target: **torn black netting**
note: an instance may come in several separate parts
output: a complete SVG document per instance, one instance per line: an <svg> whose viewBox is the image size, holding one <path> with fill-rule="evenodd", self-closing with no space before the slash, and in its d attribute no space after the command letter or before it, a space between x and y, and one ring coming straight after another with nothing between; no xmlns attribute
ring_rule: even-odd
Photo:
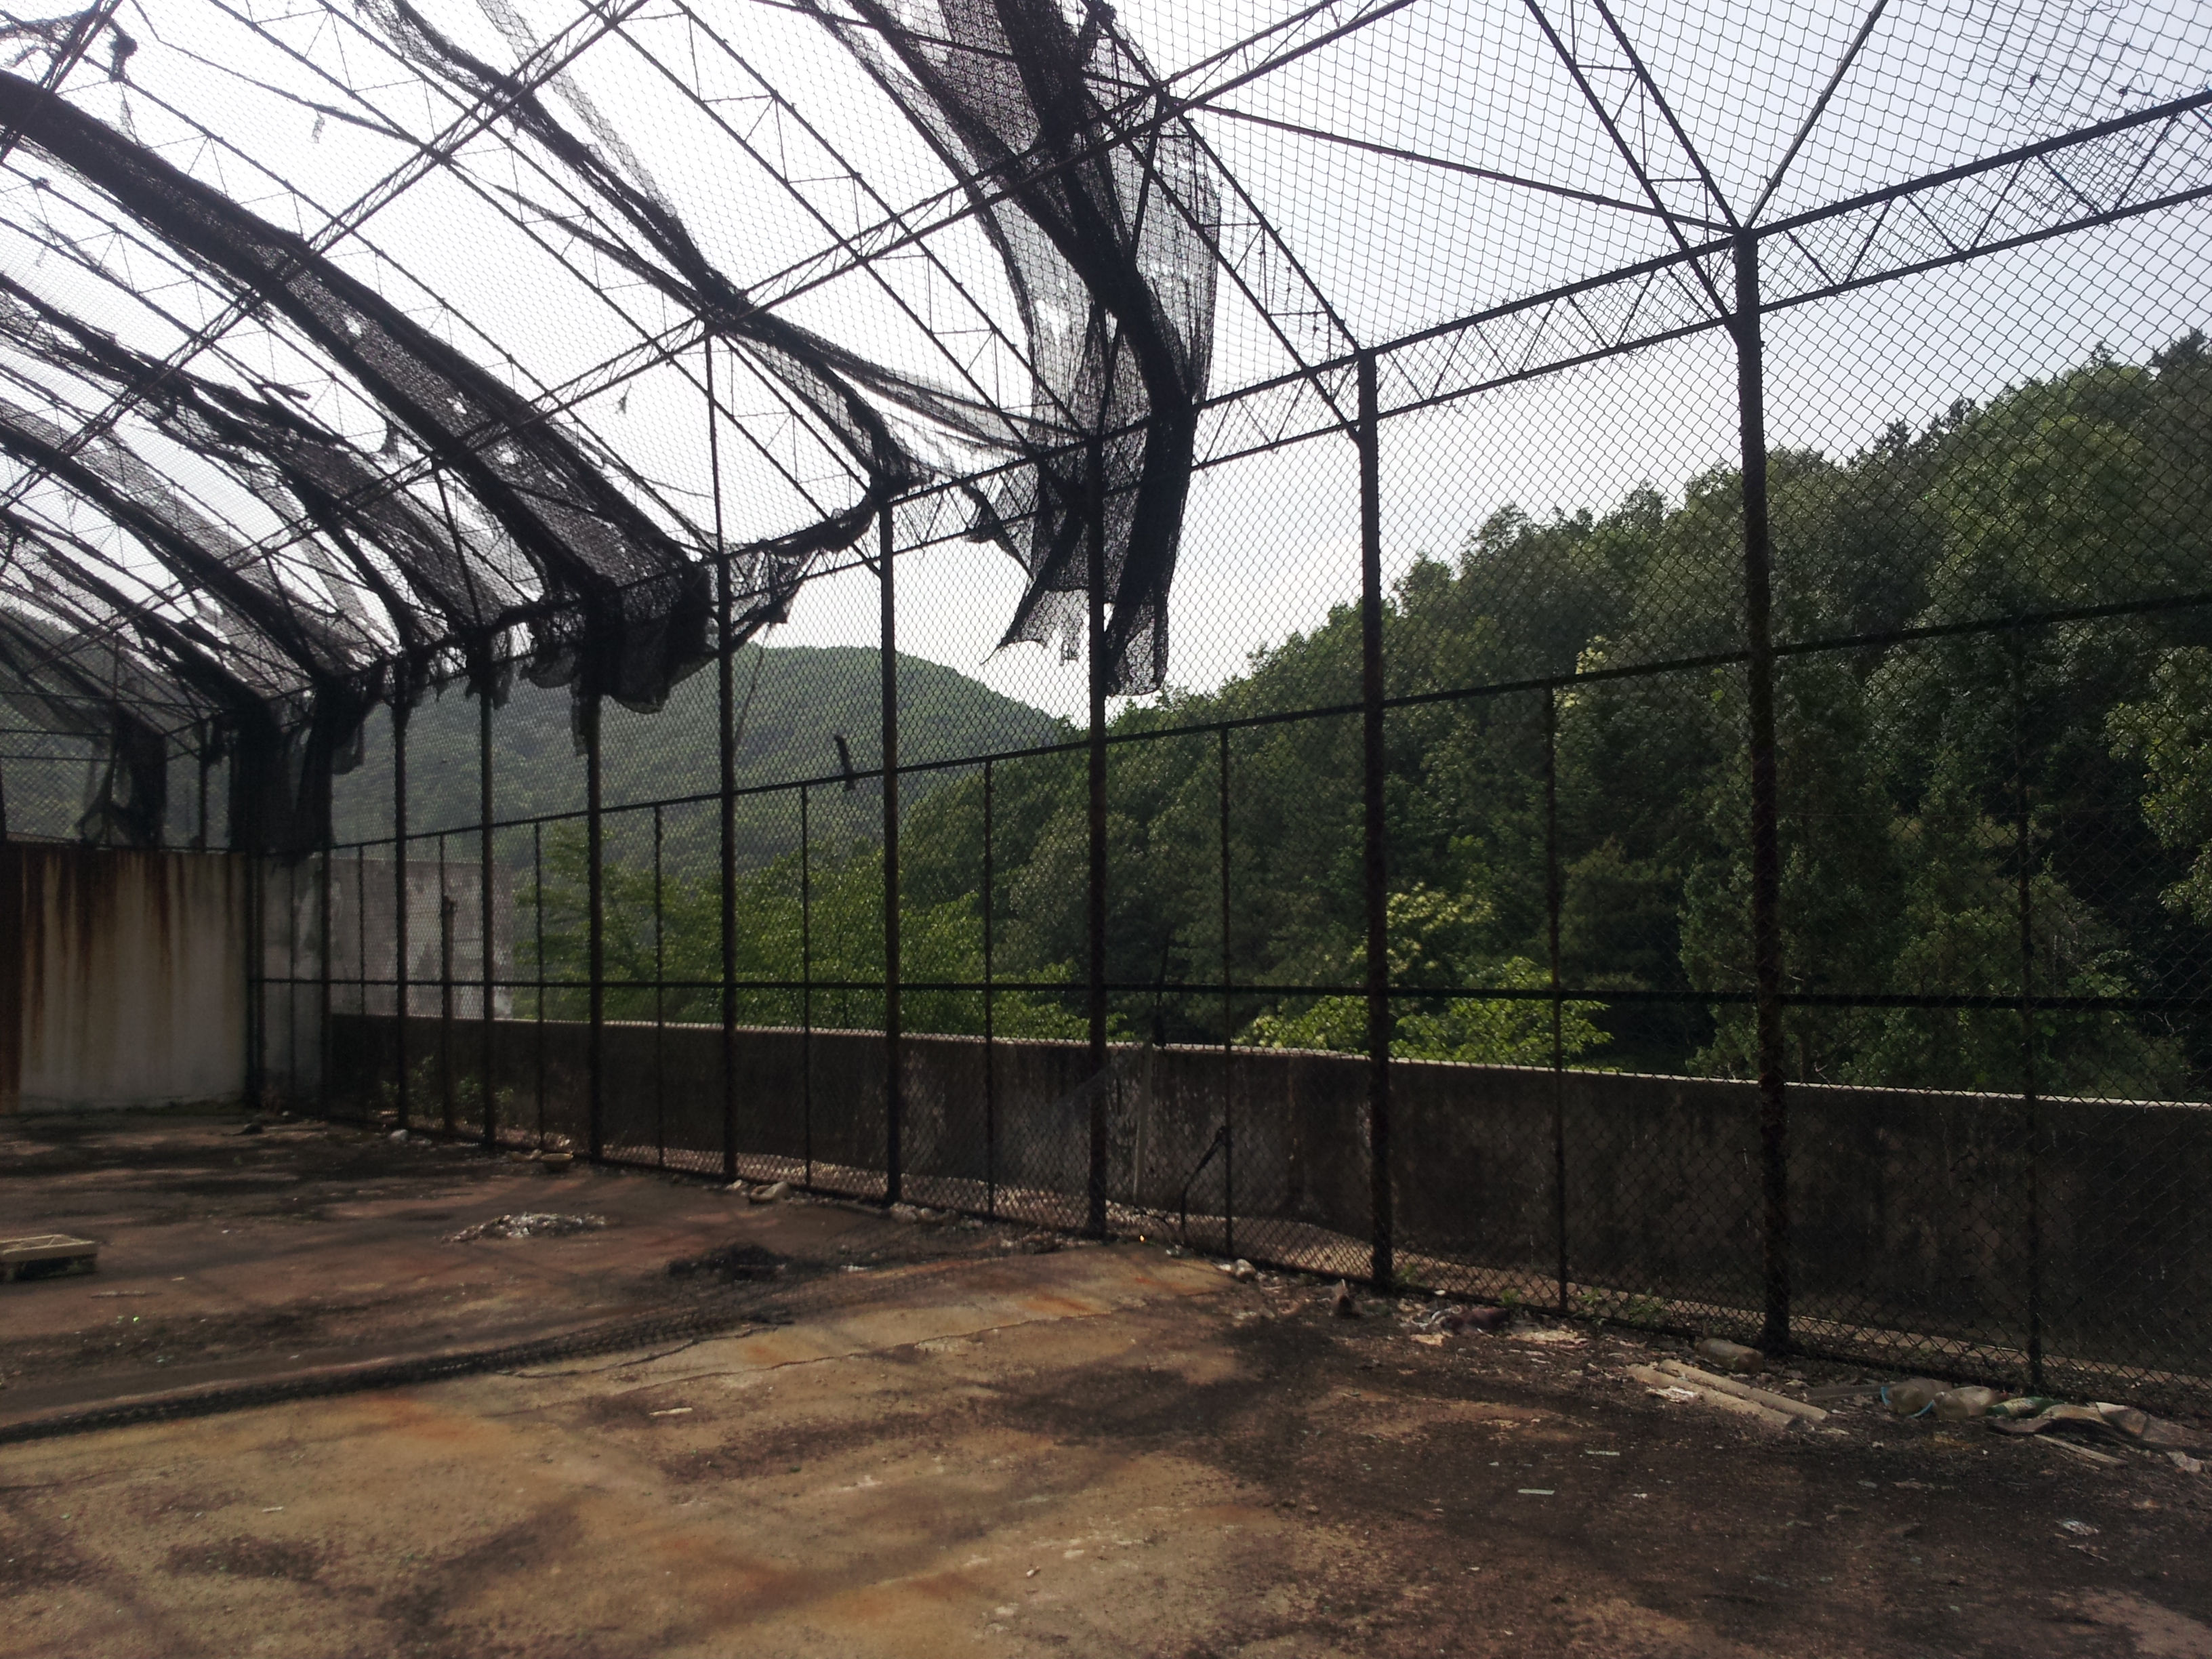
<svg viewBox="0 0 2212 1659"><path fill-rule="evenodd" d="M434 464L467 489L538 574L545 600L536 615L532 677L549 684L570 682L638 709L657 708L675 681L708 659L709 586L704 567L594 463L583 444L490 373L291 232L267 222L106 125L19 76L0 75L0 119L27 145L99 190L132 218L245 298L268 305L301 330L422 447ZM281 642L295 657L308 642L297 632Z"/></svg>
<svg viewBox="0 0 2212 1659"><path fill-rule="evenodd" d="M1033 465L978 497L975 533L1005 544L1029 573L1027 589L1005 639L1057 642L1072 657L1080 639L1090 571L1085 526L1092 513L1103 514L1104 582L1111 612L1103 642L1109 691L1140 694L1160 687L1168 659L1168 605L1212 339L1218 194L1197 142L1169 111L1149 69L1097 6L1073 24L1055 0L937 0L895 12L874 0L854 0L860 22L814 0L803 0L929 140L961 183L1000 253L1027 333L1037 387L1023 437Z"/></svg>

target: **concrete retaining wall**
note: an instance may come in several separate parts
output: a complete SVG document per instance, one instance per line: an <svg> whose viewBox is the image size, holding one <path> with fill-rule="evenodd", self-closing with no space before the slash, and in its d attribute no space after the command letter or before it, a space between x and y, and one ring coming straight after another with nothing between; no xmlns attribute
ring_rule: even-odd
<svg viewBox="0 0 2212 1659"><path fill-rule="evenodd" d="M2121 1363L2200 1370L2212 1350L2212 1109L2199 1104L2053 1100L2030 1113L2015 1097L1819 1085L1791 1088L1792 1272L1800 1316L1894 1328L1946 1340L2024 1344L2035 1297L2047 1346ZM1574 1285L1743 1310L1760 1307L1764 1252L1754 1085L1721 1079L1403 1062L1391 1070L1399 1251L1539 1286L1558 1272L1563 1164L1565 1247ZM1117 1048L1108 1099L1109 1191L1115 1201L1172 1213L1227 1110L1232 1116L1238 1248L1257 1256L1325 1236L1361 1245L1369 1235L1365 1061L1357 1056L1284 1051ZM1079 1215L1089 1158L1085 1048L1073 1042L1000 1042L989 1052L976 1037L911 1036L904 1043L904 1169L918 1201L974 1203L982 1182L1063 1194ZM875 1033L744 1029L738 1044L738 1151L879 1171L884 1163L884 1043ZM605 1140L617 1157L671 1148L672 1161L712 1164L722 1145L719 1030L614 1023L605 1027ZM494 1022L495 1072L506 1121L583 1139L590 1030L579 1022ZM448 1075L471 1121L480 1025L409 1021L414 1111L434 1119ZM338 1017L332 1030L335 1076L375 1080L352 1105L390 1104L396 1029L389 1017ZM1218 1155L1189 1190L1193 1212L1218 1217L1225 1202Z"/></svg>

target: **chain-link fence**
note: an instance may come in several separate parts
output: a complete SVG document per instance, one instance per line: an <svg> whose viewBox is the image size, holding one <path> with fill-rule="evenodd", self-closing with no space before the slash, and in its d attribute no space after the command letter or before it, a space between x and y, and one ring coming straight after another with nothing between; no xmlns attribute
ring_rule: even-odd
<svg viewBox="0 0 2212 1659"><path fill-rule="evenodd" d="M325 260L351 229L247 268L234 202L169 226L45 102L0 83L28 154L77 159L154 258L252 286L252 350L301 378L309 337L360 432L319 448L283 403L174 377L176 404L132 414L139 368L10 297L0 348L100 392L37 418L0 406L12 549L98 550L40 492L68 488L154 546L171 574L33 589L45 621L0 629L6 828L37 835L255 849L255 1091L410 1131L1127 1235L1305 1269L2059 1389L2203 1401L2212 1374L2212 25L2186 8L1808 9L1788 25L1713 9L1412 4L1073 12L1011 0L995 9L781 8L739 40L684 4L544 28L506 81L471 47L374 6L327 25L446 113L431 129L325 46L223 13L270 97L302 76L416 147L362 197L398 227ZM284 648L261 660L189 615L191 514L148 509L104 433L221 457L281 426L295 506L344 458L388 513L320 495L204 579ZM449 317L477 261L421 219L493 225L514 272L584 284L574 331ZM366 600L318 630L228 581L299 544L361 555L360 593L416 619L388 640ZM170 714L106 725L71 712L157 658L192 669ZM706 154L773 178L772 270L720 230L746 210ZM218 666L298 717L290 749L213 705ZM145 614L137 653L40 651ZM96 271L61 204L32 239Z"/></svg>

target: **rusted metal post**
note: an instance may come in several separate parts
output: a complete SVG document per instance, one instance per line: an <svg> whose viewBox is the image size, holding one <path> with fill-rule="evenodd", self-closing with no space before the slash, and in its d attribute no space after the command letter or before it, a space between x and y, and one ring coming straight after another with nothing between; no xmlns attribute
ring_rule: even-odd
<svg viewBox="0 0 2212 1659"><path fill-rule="evenodd" d="M898 720L893 510L886 504L879 518L880 672L884 982L886 1203L897 1204L902 1198L902 1142L903 1091L902 1037L898 776Z"/></svg>
<svg viewBox="0 0 2212 1659"><path fill-rule="evenodd" d="M995 1054L994 930L995 894L994 847L994 763L988 757L983 763L982 892L983 1006L986 1213L996 1214L997 1133Z"/></svg>
<svg viewBox="0 0 2212 1659"><path fill-rule="evenodd" d="M1105 646L1105 553L1103 455L1096 440L1090 444L1086 462L1086 590L1088 603L1089 729L1087 744L1089 871L1087 897L1087 987L1089 1090L1086 1229L1093 1237L1104 1237L1107 1228L1107 1127L1108 1012L1105 983L1107 936L1106 690L1109 667Z"/></svg>
<svg viewBox="0 0 2212 1659"><path fill-rule="evenodd" d="M1771 546L1763 398L1763 356L1757 238L1747 233L1735 243L1735 312L1730 322L1737 349L1741 458L1750 794L1751 915L1759 1084L1759 1124L1764 1200L1763 1255L1765 1309L1759 1345L1771 1353L1787 1352L1790 1345L1790 1227L1787 1162L1787 1109L1782 1009L1783 954L1779 911L1778 792L1774 700L1775 662L1771 611Z"/></svg>
<svg viewBox="0 0 2212 1659"><path fill-rule="evenodd" d="M736 750L732 591L729 555L725 545L718 415L714 395L713 338L705 341L708 442L716 556L716 598L718 656L719 805L722 1179L726 1184L737 1177L737 1034L736 957L737 903L735 867L736 814Z"/></svg>
<svg viewBox="0 0 2212 1659"><path fill-rule="evenodd" d="M811 788L803 783L799 790L801 828L800 882L802 1087L802 1148L805 1186L813 1185L812 1098L812 1037L811 831Z"/></svg>
<svg viewBox="0 0 2212 1659"><path fill-rule="evenodd" d="M317 949L319 962L318 1006L318 1109L325 1118L331 1115L330 1091L331 1071L331 1025L332 1009L331 915L334 851L330 833L326 829L319 866L318 888Z"/></svg>
<svg viewBox="0 0 2212 1659"><path fill-rule="evenodd" d="M2015 873L2020 959L2019 1009L2022 1108L2027 1131L2025 1230L2027 1260L2027 1383L2038 1392L2044 1387L2043 1249L2040 1181L2044 1127L2036 1064L2032 821L2027 759L2026 641L2018 632L2013 637L2014 747L2013 759L2015 828Z"/></svg>
<svg viewBox="0 0 2212 1659"><path fill-rule="evenodd" d="M265 863L258 848L247 853L246 899L247 951L246 962L246 996L245 1012L246 1063L245 1103L248 1110L259 1109L264 1079L264 1063L265 975L264 925Z"/></svg>
<svg viewBox="0 0 2212 1659"><path fill-rule="evenodd" d="M447 838L441 833L436 841L436 865L439 896L440 994L438 1041L438 1068L442 1132L450 1139L457 1131L457 1117L453 1058L453 1031L455 1012L455 987L454 969L458 905L448 890Z"/></svg>
<svg viewBox="0 0 2212 1659"><path fill-rule="evenodd" d="M1355 436L1358 450L1361 529L1364 860L1366 1007L1369 1060L1369 1147L1370 1164L1371 1278L1377 1287L1387 1291L1395 1282L1395 1235L1390 1147L1389 966L1387 954L1387 841L1383 698L1382 611L1380 536L1378 398L1376 362L1371 354L1361 354L1358 366L1358 405Z"/></svg>
<svg viewBox="0 0 2212 1659"><path fill-rule="evenodd" d="M653 1088L656 1167L666 1167L665 1115L665 1071L664 825L664 806L656 801L652 809L654 952L654 1051Z"/></svg>
<svg viewBox="0 0 2212 1659"><path fill-rule="evenodd" d="M393 826L395 918L395 1049L397 1060L396 1115L399 1127L410 1126L410 1088L408 1033L409 995L409 917L410 898L407 861L406 734L409 714L404 688L398 688L392 707L393 736Z"/></svg>
<svg viewBox="0 0 2212 1659"><path fill-rule="evenodd" d="M604 842L600 692L595 684L586 691L580 706L586 738L588 941L587 1155L591 1161L599 1162L605 1151L605 988Z"/></svg>
<svg viewBox="0 0 2212 1659"><path fill-rule="evenodd" d="M364 1029L370 1009L368 947L368 915L365 844L356 846L356 1012L364 1018ZM364 1121L375 1122L375 1105L373 1089L361 1097Z"/></svg>
<svg viewBox="0 0 2212 1659"><path fill-rule="evenodd" d="M1560 942L1562 889L1558 830L1557 779L1557 687L1547 684L1544 696L1544 784L1547 915L1552 1050L1552 1101L1553 1217L1558 1307L1564 1314L1569 1304L1569 1265L1564 1081L1563 1007Z"/></svg>
<svg viewBox="0 0 2212 1659"><path fill-rule="evenodd" d="M1233 1111L1234 1044L1231 932L1231 733L1225 724L1218 732L1219 883L1223 1053L1222 1085L1222 1143L1224 1159L1224 1255L1235 1258L1234 1218L1235 1143Z"/></svg>
<svg viewBox="0 0 2212 1659"><path fill-rule="evenodd" d="M532 828L533 916L535 939L535 1145L542 1152L546 1140L547 1052L545 1031L546 972L545 963L543 823L533 823Z"/></svg>
<svg viewBox="0 0 2212 1659"><path fill-rule="evenodd" d="M479 823L479 910L481 987L479 1077L483 1145L489 1149L498 1145L499 1129L495 1071L496 969L495 949L495 893L493 709L488 670L486 684L478 690Z"/></svg>

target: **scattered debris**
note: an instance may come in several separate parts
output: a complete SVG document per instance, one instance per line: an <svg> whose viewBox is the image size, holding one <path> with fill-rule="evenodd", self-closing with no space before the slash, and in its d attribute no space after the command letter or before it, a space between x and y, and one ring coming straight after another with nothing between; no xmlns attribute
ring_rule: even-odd
<svg viewBox="0 0 2212 1659"><path fill-rule="evenodd" d="M2100 1529L2093 1524L2076 1519L2063 1519L2057 1524L2061 1529L2075 1536L2084 1537L2097 1535Z"/></svg>
<svg viewBox="0 0 2212 1659"><path fill-rule="evenodd" d="M1589 1346L1589 1338L1582 1334L1562 1328L1542 1328L1525 1330L1511 1334L1511 1340L1518 1342L1550 1346L1581 1347Z"/></svg>
<svg viewBox="0 0 2212 1659"><path fill-rule="evenodd" d="M1001 1248L1027 1254L1040 1255L1054 1253L1063 1247L1065 1241L1061 1236L1049 1231L1041 1231L1021 1236L1002 1238Z"/></svg>
<svg viewBox="0 0 2212 1659"><path fill-rule="evenodd" d="M2118 1467L2123 1460L2114 1455L2097 1450L2059 1437L2046 1437L2036 1443L2052 1449L2064 1453L2074 1458L2105 1467Z"/></svg>
<svg viewBox="0 0 2212 1659"><path fill-rule="evenodd" d="M449 1242L467 1242L480 1238L520 1238L564 1237L605 1227L608 1224L604 1217L586 1214L571 1215L517 1212L471 1225L447 1237Z"/></svg>
<svg viewBox="0 0 2212 1659"><path fill-rule="evenodd" d="M746 1194L748 1200L755 1204L769 1204L781 1201L789 1196L791 1189L788 1182L780 1181L753 1188Z"/></svg>
<svg viewBox="0 0 2212 1659"><path fill-rule="evenodd" d="M1511 1310L1503 1307L1456 1307L1445 1310L1440 1320L1443 1329L1456 1334L1464 1331L1496 1332L1503 1329L1510 1319Z"/></svg>
<svg viewBox="0 0 2212 1659"><path fill-rule="evenodd" d="M1854 1382L1811 1388L1807 1391L1806 1399L1815 1403L1826 1403L1878 1396L1881 1385L1872 1382Z"/></svg>
<svg viewBox="0 0 2212 1659"><path fill-rule="evenodd" d="M2018 1435L2039 1435L2056 1431L2077 1432L2090 1439L2120 1444L2141 1443L2150 1420L2146 1414L2123 1407L2104 1407L2060 1403L2051 1405L2032 1417L1991 1417L1989 1426L2002 1432Z"/></svg>
<svg viewBox="0 0 2212 1659"><path fill-rule="evenodd" d="M1998 1401L1996 1392L1986 1387L1968 1386L1948 1389L1936 1396L1932 1404L1933 1416L1942 1421L1964 1421L1985 1416Z"/></svg>
<svg viewBox="0 0 2212 1659"><path fill-rule="evenodd" d="M1442 1346L1447 1340L1443 1334L1437 1332L1422 1332L1413 1334L1411 1340L1416 1343L1431 1346Z"/></svg>
<svg viewBox="0 0 2212 1659"><path fill-rule="evenodd" d="M96 1271L99 1243L58 1232L0 1239L0 1281Z"/></svg>
<svg viewBox="0 0 2212 1659"><path fill-rule="evenodd" d="M1881 1399L1893 1414L1904 1417L1917 1417L1929 1412L1936 1397L1948 1390L1948 1385L1940 1380L1923 1377L1915 1377L1887 1385L1881 1390Z"/></svg>
<svg viewBox="0 0 2212 1659"><path fill-rule="evenodd" d="M2203 1461L2179 1449L2170 1449L2166 1454L2169 1461L2181 1472L2190 1474L2202 1474L2206 1466Z"/></svg>
<svg viewBox="0 0 2212 1659"><path fill-rule="evenodd" d="M1219 1271L1229 1275L1239 1282L1249 1282L1258 1278L1257 1270L1249 1261L1240 1258L1233 1261L1217 1264Z"/></svg>
<svg viewBox="0 0 2212 1659"><path fill-rule="evenodd" d="M1676 1384L1665 1386L1650 1386L1645 1391L1650 1396L1671 1403L1693 1403L1701 1397L1697 1389Z"/></svg>
<svg viewBox="0 0 2212 1659"><path fill-rule="evenodd" d="M1330 1301L1331 1312L1336 1316L1342 1318L1356 1318L1360 1316L1357 1300L1347 1281L1340 1279L1333 1291Z"/></svg>
<svg viewBox="0 0 2212 1659"><path fill-rule="evenodd" d="M1765 1356L1759 1350L1721 1338L1708 1337L1697 1342L1695 1351L1698 1356L1712 1363L1721 1370L1741 1375L1758 1374L1766 1370Z"/></svg>
<svg viewBox="0 0 2212 1659"><path fill-rule="evenodd" d="M648 1413L648 1417L661 1418L692 1413L694 1408L688 1406L654 1410Z"/></svg>
<svg viewBox="0 0 2212 1659"><path fill-rule="evenodd" d="M1789 1413L1712 1386L1692 1386L1675 1374L1650 1366L1630 1366L1626 1374L1660 1398L1680 1402L1686 1392L1689 1399L1775 1429L1785 1429L1796 1419ZM1677 1367L1679 1372L1691 1368Z"/></svg>
<svg viewBox="0 0 2212 1659"><path fill-rule="evenodd" d="M1830 1413L1820 1407L1669 1359L1660 1360L1656 1369L1680 1378L1689 1386L1720 1391L1813 1424L1825 1423Z"/></svg>
<svg viewBox="0 0 2212 1659"><path fill-rule="evenodd" d="M726 1281L753 1281L771 1279L784 1272L787 1259L757 1244L742 1243L722 1247L696 1257L671 1260L666 1266L669 1277L682 1279L710 1279Z"/></svg>

